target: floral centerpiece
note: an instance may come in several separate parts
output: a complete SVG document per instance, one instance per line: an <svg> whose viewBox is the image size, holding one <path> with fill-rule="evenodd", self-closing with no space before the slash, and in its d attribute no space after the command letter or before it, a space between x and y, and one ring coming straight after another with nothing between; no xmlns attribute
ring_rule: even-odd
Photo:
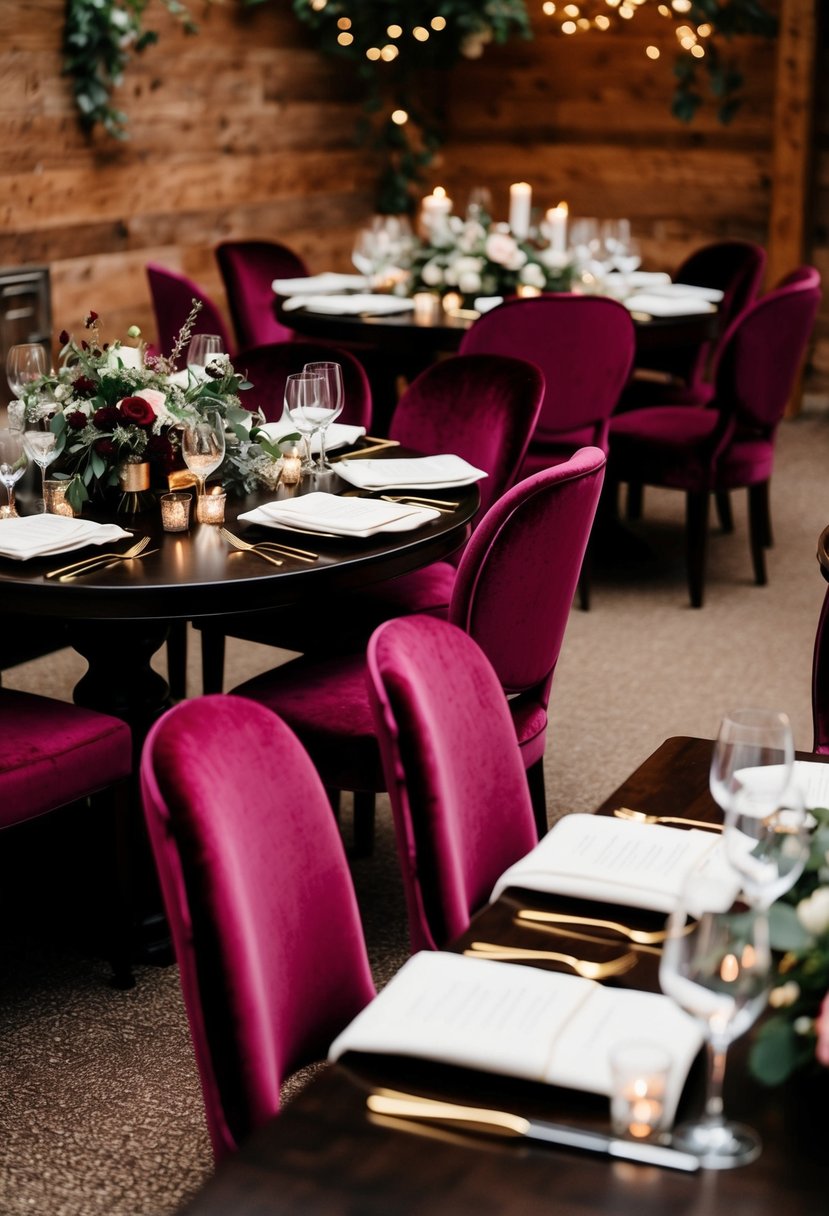
<svg viewBox="0 0 829 1216"><path fill-rule="evenodd" d="M69 480L66 499L77 513L94 494L129 483L124 481L125 466L147 463L152 485L164 486L170 473L180 465L180 428L211 410L219 413L232 440L222 470L223 480L245 491L257 484L273 485L278 477L280 449L255 429L261 417L243 407L239 394L252 386L235 371L226 355L217 356L206 368L204 377L173 375L176 360L189 339L200 305L196 301L169 357L147 356L142 342L135 346L101 341L97 313L91 311L85 320L85 337L79 342L65 332L61 333L60 368L30 384L23 397L27 425L47 423L58 439L51 476ZM140 340L140 332L132 327L127 337Z"/></svg>
<svg viewBox="0 0 829 1216"><path fill-rule="evenodd" d="M769 916L772 944L780 953L769 1001L772 1011L759 1030L750 1055L750 1068L758 1079L771 1086L778 1085L797 1073L818 1073L829 1068L829 809L814 809L811 813L817 820L809 860L803 874L791 891L772 906Z"/></svg>
<svg viewBox="0 0 829 1216"><path fill-rule="evenodd" d="M554 249L544 237L518 239L506 224L493 224L484 213L466 218L452 215L429 227L425 241L414 250L410 265L409 291L457 292L471 301L475 296L514 295L522 287L551 291L569 289L572 276L571 256Z"/></svg>

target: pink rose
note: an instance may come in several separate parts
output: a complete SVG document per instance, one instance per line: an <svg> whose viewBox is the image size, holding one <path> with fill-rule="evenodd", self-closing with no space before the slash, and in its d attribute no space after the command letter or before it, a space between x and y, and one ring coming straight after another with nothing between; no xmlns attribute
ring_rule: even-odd
<svg viewBox="0 0 829 1216"><path fill-rule="evenodd" d="M817 1060L825 1067L829 1067L829 993L828 991L822 1002L815 1026L817 1036L816 1055Z"/></svg>

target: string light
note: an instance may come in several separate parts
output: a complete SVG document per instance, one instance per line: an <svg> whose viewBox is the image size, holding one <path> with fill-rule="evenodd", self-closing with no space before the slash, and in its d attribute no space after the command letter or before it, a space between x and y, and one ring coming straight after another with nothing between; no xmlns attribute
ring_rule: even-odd
<svg viewBox="0 0 829 1216"><path fill-rule="evenodd" d="M424 42L430 37L429 31L424 27L418 26L413 29L412 33L414 38L419 41Z"/></svg>
<svg viewBox="0 0 829 1216"><path fill-rule="evenodd" d="M394 24L387 27L387 36L391 38L399 38L403 32L401 25Z"/></svg>
<svg viewBox="0 0 829 1216"><path fill-rule="evenodd" d="M446 19L441 16L433 17L430 22L431 28L436 31L443 31L446 27Z"/></svg>
<svg viewBox="0 0 829 1216"><path fill-rule="evenodd" d="M341 32L337 38L338 43L343 46L347 46L354 42L353 34L346 32Z"/></svg>
<svg viewBox="0 0 829 1216"><path fill-rule="evenodd" d="M542 10L545 15L550 16L554 15L556 11L556 4L551 1L553 0L545 0L545 2L542 6Z"/></svg>

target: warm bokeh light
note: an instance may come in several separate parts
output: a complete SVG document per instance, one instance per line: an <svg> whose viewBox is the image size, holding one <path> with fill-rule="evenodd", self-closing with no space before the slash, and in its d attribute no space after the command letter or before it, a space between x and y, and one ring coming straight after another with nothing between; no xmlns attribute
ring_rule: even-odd
<svg viewBox="0 0 829 1216"><path fill-rule="evenodd" d="M550 0L545 0L545 2L542 6L542 10L545 15L550 16L554 15L556 11L556 4Z"/></svg>
<svg viewBox="0 0 829 1216"><path fill-rule="evenodd" d="M446 19L441 16L433 17L430 22L431 28L436 31L443 31L446 27Z"/></svg>
<svg viewBox="0 0 829 1216"><path fill-rule="evenodd" d="M399 38L403 32L401 25L394 24L387 27L387 36L391 38Z"/></svg>
<svg viewBox="0 0 829 1216"><path fill-rule="evenodd" d="M399 51L397 47L390 44L388 44L381 49L381 58L386 62L390 62L397 58Z"/></svg>
<svg viewBox="0 0 829 1216"><path fill-rule="evenodd" d="M690 48L690 52L692 56L696 58L700 58L704 57L705 53L704 49L701 45L697 44Z"/></svg>
<svg viewBox="0 0 829 1216"><path fill-rule="evenodd" d="M563 11L566 16L574 19L578 17L580 13L580 10L578 6L574 4L568 4L564 7Z"/></svg>
<svg viewBox="0 0 829 1216"><path fill-rule="evenodd" d="M395 109L391 115L391 121L397 125L404 125L408 120L409 116L407 111L403 109Z"/></svg>
<svg viewBox="0 0 829 1216"><path fill-rule="evenodd" d="M430 35L429 32L425 27L418 26L413 29L412 33L415 39L422 42L427 41Z"/></svg>
<svg viewBox="0 0 829 1216"><path fill-rule="evenodd" d="M610 19L604 14L599 14L594 18L594 23L597 28L604 31L610 27Z"/></svg>
<svg viewBox="0 0 829 1216"><path fill-rule="evenodd" d="M353 34L346 32L341 32L337 38L338 43L343 46L349 46L354 40Z"/></svg>
<svg viewBox="0 0 829 1216"><path fill-rule="evenodd" d="M366 49L366 57L372 61L378 61L381 57L381 53L380 48L374 47Z"/></svg>
<svg viewBox="0 0 829 1216"><path fill-rule="evenodd" d="M653 45L650 45L645 48L645 52L648 58L652 60L657 60L660 56L660 52L659 48Z"/></svg>
<svg viewBox="0 0 829 1216"><path fill-rule="evenodd" d="M562 24L561 29L563 33L567 35L575 33L577 29L575 22L571 21L567 21Z"/></svg>
<svg viewBox="0 0 829 1216"><path fill-rule="evenodd" d="M337 24L339 29L344 30L350 30L352 23L350 18L346 16L339 18Z"/></svg>

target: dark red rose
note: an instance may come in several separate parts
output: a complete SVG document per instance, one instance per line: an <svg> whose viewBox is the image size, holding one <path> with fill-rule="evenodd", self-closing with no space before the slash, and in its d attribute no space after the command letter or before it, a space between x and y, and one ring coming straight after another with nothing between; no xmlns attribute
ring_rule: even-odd
<svg viewBox="0 0 829 1216"><path fill-rule="evenodd" d="M82 340L81 344L81 348L85 351L89 351L89 344L84 340Z"/></svg>
<svg viewBox="0 0 829 1216"><path fill-rule="evenodd" d="M86 328L91 328L95 323L98 319L99 314L94 311L90 311L86 319L85 324Z"/></svg>
<svg viewBox="0 0 829 1216"><path fill-rule="evenodd" d="M145 427L151 427L156 420L155 412L147 401L140 397L135 396L122 399L118 408L122 419L126 422Z"/></svg>
<svg viewBox="0 0 829 1216"><path fill-rule="evenodd" d="M92 420L94 424L99 430L108 431L112 431L121 423L121 418L117 409L111 406L106 406L97 410L93 416Z"/></svg>
<svg viewBox="0 0 829 1216"><path fill-rule="evenodd" d="M81 411L74 411L66 415L66 422L71 429L78 430L82 430L87 424L88 420L86 415Z"/></svg>
<svg viewBox="0 0 829 1216"><path fill-rule="evenodd" d="M171 472L176 465L176 452L170 440L165 435L155 435L150 437L145 450L149 459L155 463L166 473Z"/></svg>
<svg viewBox="0 0 829 1216"><path fill-rule="evenodd" d="M70 336L65 329L60 332L59 337L59 341L62 346L66 345L70 340Z"/></svg>
<svg viewBox="0 0 829 1216"><path fill-rule="evenodd" d="M97 392L98 386L95 381L88 377L84 376L79 376L73 383L73 387L74 391L82 395L91 396Z"/></svg>
<svg viewBox="0 0 829 1216"><path fill-rule="evenodd" d="M116 454L116 447L112 440L105 438L95 441L94 446L95 451L104 458L113 458Z"/></svg>

